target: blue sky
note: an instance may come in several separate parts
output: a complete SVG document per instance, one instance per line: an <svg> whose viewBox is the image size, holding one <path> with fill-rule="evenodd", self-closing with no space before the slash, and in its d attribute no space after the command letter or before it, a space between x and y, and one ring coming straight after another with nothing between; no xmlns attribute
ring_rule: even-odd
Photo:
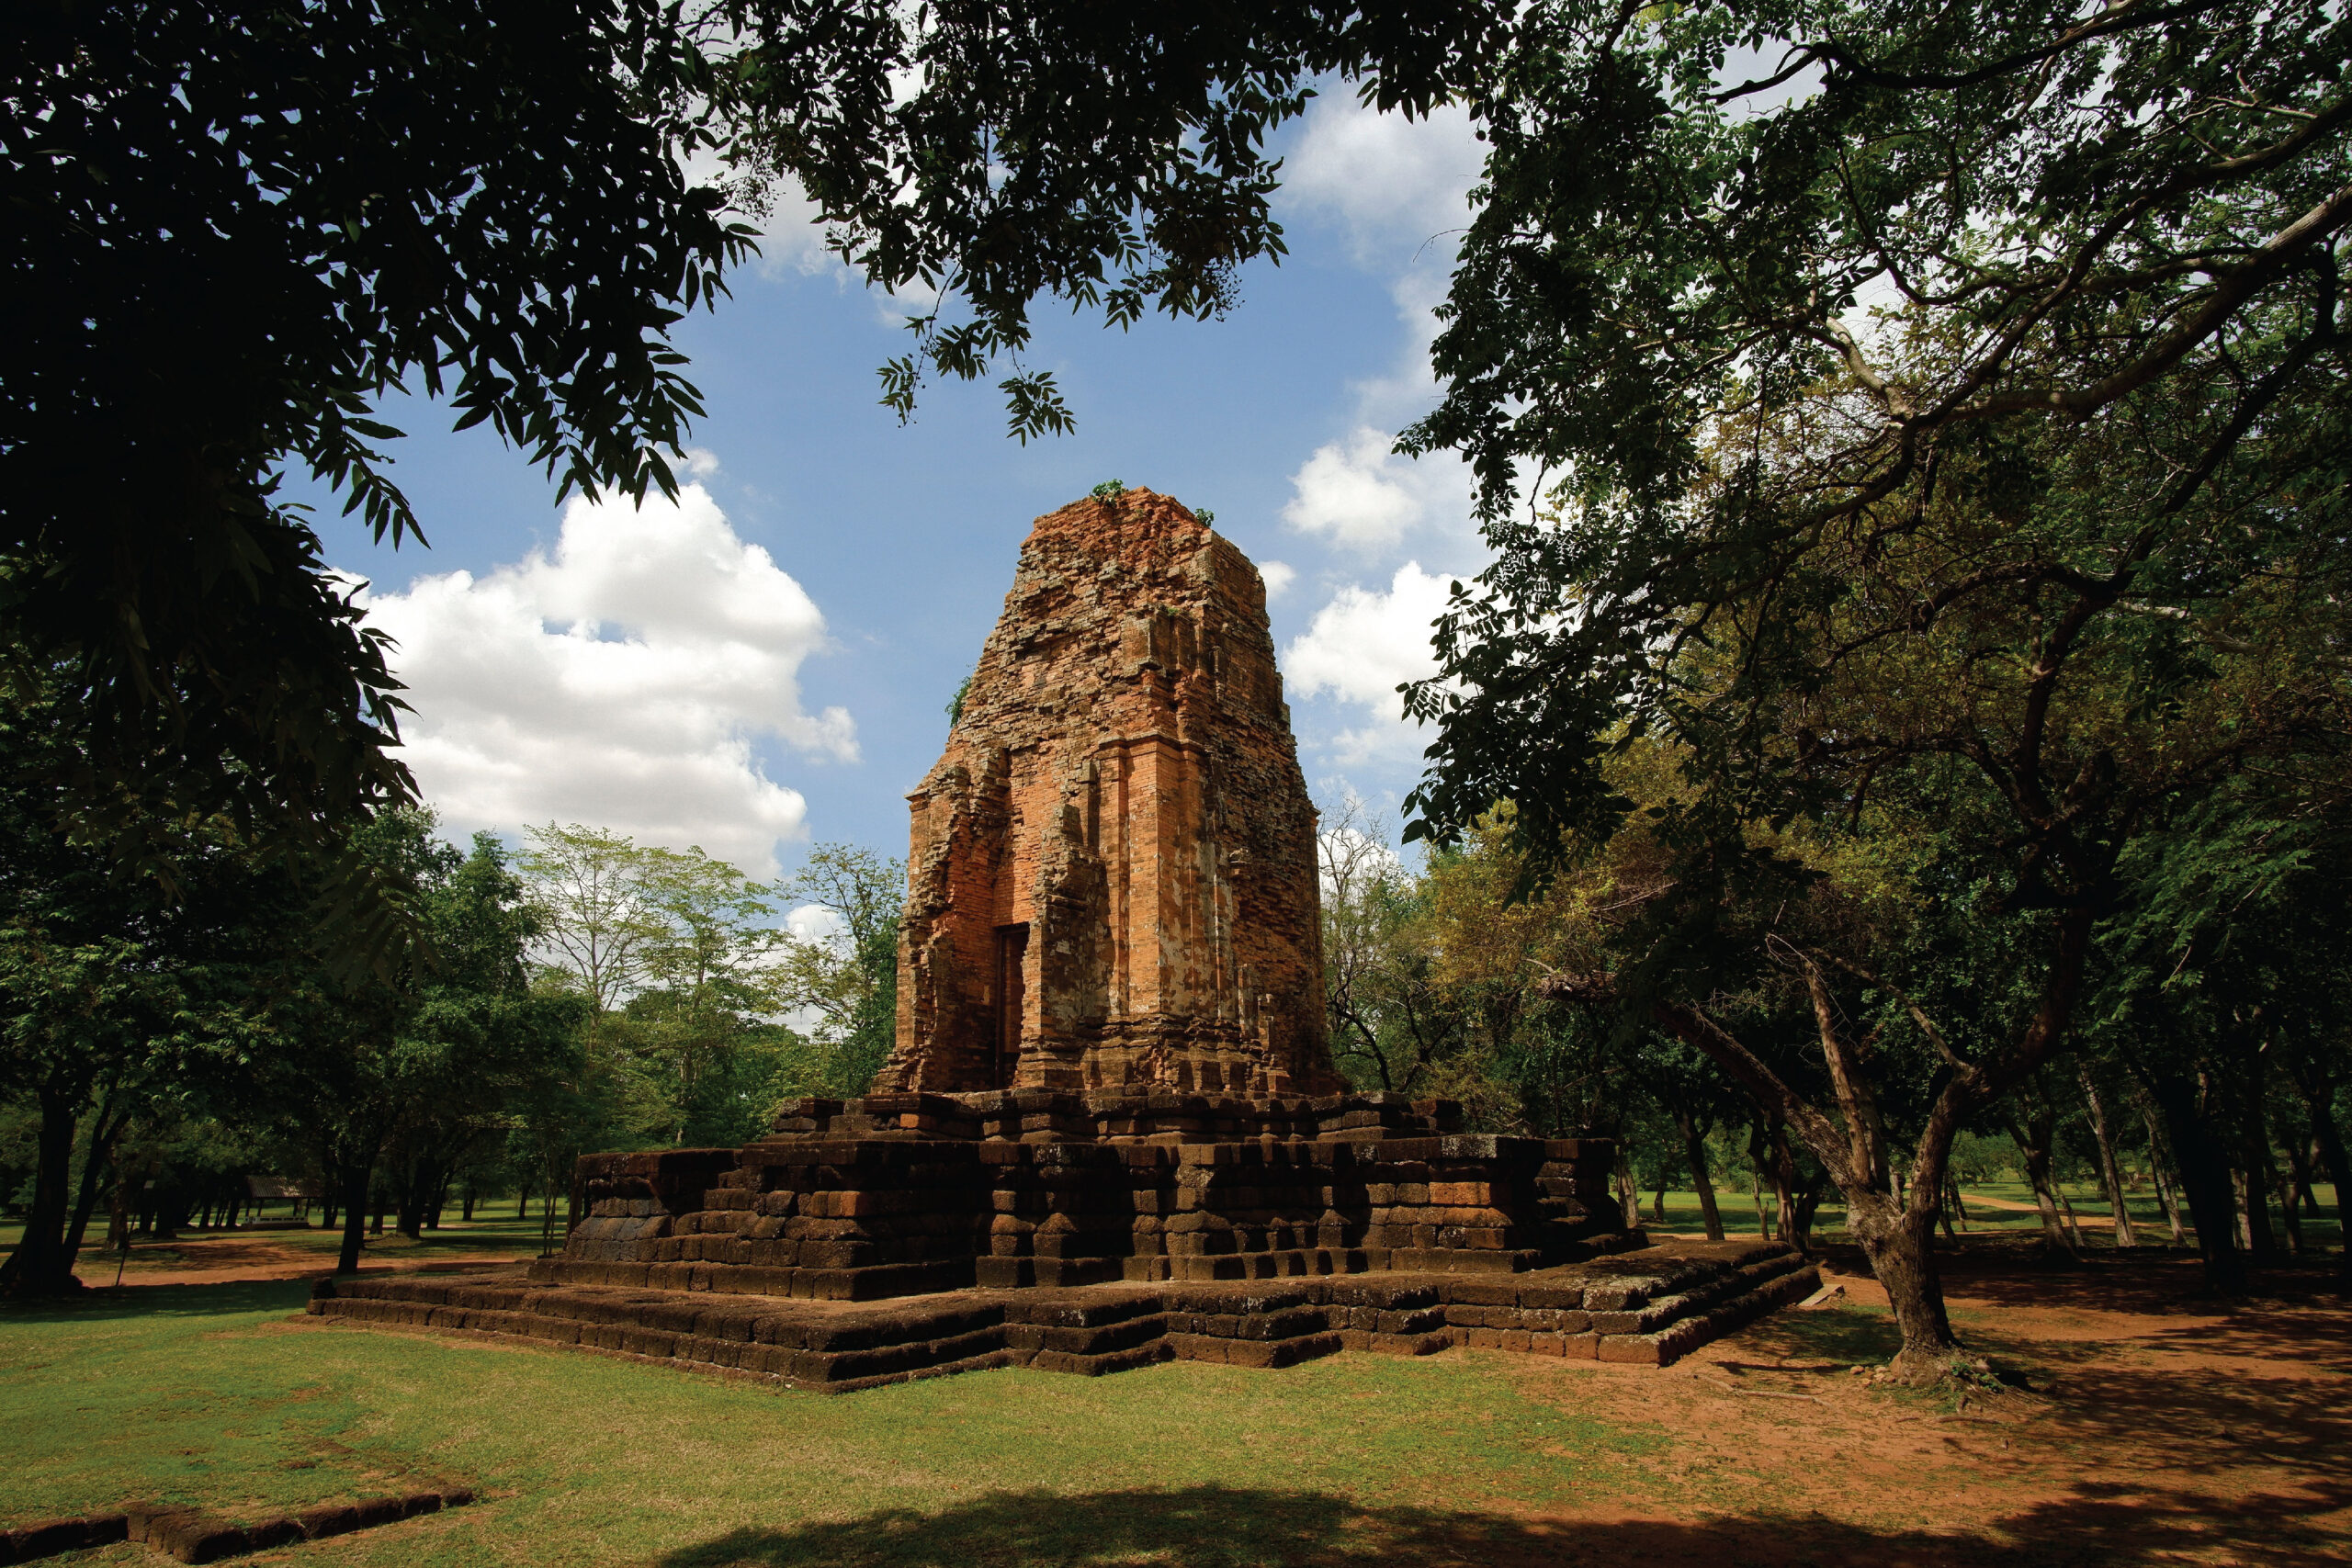
<svg viewBox="0 0 2352 1568"><path fill-rule="evenodd" d="M322 504L321 526L336 566L370 580L371 614L402 642L395 667L412 685L411 763L451 832L557 819L599 823L654 842L697 843L762 876L793 867L814 840L843 840L904 853L904 799L944 743L944 706L998 615L1029 522L1113 477L1202 506L1269 574L1273 625L1309 784L1327 807L1359 793L1394 840L1396 801L1417 775L1422 738L1397 721L1394 684L1427 669L1427 623L1449 577L1480 564L1460 468L1448 458L1411 465L1385 454L1395 432L1431 403L1425 347L1479 150L1460 118L1416 125L1361 110L1341 89L1286 135L1288 260L1245 273L1240 308L1219 323L1150 321L1125 334L1044 308L1031 366L1054 369L1080 421L1075 434L1016 445L992 386L933 384L908 426L878 404L875 367L904 345L903 310L856 286L789 212L771 223L764 260L734 278L734 296L677 333L709 410L690 440L695 485L682 506L556 506L552 483L482 430L449 435L446 411L411 400L384 411L409 435L393 453L433 547L380 548Z"/></svg>

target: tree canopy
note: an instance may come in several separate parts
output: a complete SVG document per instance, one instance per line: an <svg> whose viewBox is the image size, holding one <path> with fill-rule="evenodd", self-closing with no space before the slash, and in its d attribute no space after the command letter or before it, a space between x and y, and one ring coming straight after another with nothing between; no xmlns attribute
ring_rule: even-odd
<svg viewBox="0 0 2352 1568"><path fill-rule="evenodd" d="M1440 677L1411 690L1408 708L1438 728L1408 834L1452 841L1509 800L1530 888L1592 856L1632 869L1607 974L1563 983L1681 1036L1775 1111L1836 1176L1922 1367L1951 1344L1931 1277L1906 1310L1902 1275L1922 1262L1952 1140L2067 1044L2102 920L2161 897L2143 840L2228 822L2212 803L2340 822L2346 678L2346 413L2337 260L2352 209L2352 112L2341 70L2352 26L2324 6L2255 2L2034 10L1734 1L1667 8L1566 4L1530 7L1474 107L1493 149L1434 355L1445 398L1404 445L1460 450L1476 464L1492 564L1439 622ZM1804 983L1830 1081L1800 1084L1710 1001L1779 974ZM1938 1062L1909 1182L1885 1164L1882 1099L1897 1081L1872 1013ZM1820 855L1841 838L1905 862L1901 920L1851 919ZM1936 925L2001 931L1968 988L1939 982ZM1635 789L1625 770L1638 748L1659 748L1672 776Z"/></svg>
<svg viewBox="0 0 2352 1568"><path fill-rule="evenodd" d="M1044 291L1125 323L1150 310L1212 316L1233 303L1233 269L1281 248L1263 134L1303 108L1316 72L1357 73L1376 102L1426 109L1488 49L1495 19L1467 0L1127 7L719 0L689 8L647 0L331 0L239 6L31 0L0 20L0 196L14 217L0 341L0 668L21 694L65 666L84 694L87 731L62 803L79 829L169 877L169 837L149 829L175 813L229 813L263 840L324 843L339 820L411 797L412 782L390 749L401 701L381 643L330 576L313 523L274 499L289 470L322 478L378 536L416 537L417 518L389 473L376 401L397 386L445 400L462 426L484 422L571 491L673 491L669 459L701 405L668 335L684 312L712 303L752 235L724 210L792 180L816 201L842 254L878 285L938 290L916 354L889 367L885 392L903 412L924 368L972 377L1026 342L1028 301ZM1004 386L1023 436L1069 424L1048 377L1017 369ZM688 161L717 156L736 173L713 184L689 180Z"/></svg>

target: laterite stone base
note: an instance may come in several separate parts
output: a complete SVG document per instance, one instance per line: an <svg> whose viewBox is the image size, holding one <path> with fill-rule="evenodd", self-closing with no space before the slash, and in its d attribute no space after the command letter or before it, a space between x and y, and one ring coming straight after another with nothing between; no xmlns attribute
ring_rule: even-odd
<svg viewBox="0 0 2352 1568"><path fill-rule="evenodd" d="M954 1372L1012 1366L1095 1375L1179 1359L1273 1369L1347 1349L1419 1356L1458 1346L1661 1366L1817 1288L1817 1270L1780 1244L1675 1241L1564 1266L1518 1272L1343 1273L1266 1280L1182 1280L958 1290L867 1303L800 1299L722 1291L535 1283L523 1275L322 1280L308 1310L351 1323L493 1335L735 1373L782 1385L840 1393Z"/></svg>

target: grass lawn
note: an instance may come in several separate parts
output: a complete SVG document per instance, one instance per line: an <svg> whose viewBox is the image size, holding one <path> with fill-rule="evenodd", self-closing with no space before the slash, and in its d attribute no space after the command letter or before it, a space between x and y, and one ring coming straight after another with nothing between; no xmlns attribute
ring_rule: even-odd
<svg viewBox="0 0 2352 1568"><path fill-rule="evenodd" d="M2151 1561L2226 1563L2352 1562L2352 1487L2341 1467L2352 1327L2325 1259L2274 1272L2241 1304L2202 1299L2195 1258L2154 1248L2053 1268L2020 1235L1973 1235L1946 1266L1959 1326L2038 1392L1962 1408L1957 1393L1882 1389L1849 1373L1895 1348L1876 1285L1849 1274L1847 1297L1816 1312L1782 1312L1664 1371L1460 1349L1420 1360L1351 1353L1275 1372L1180 1362L1095 1380L1026 1371L981 1372L831 1398L531 1346L368 1329L300 1315L302 1281L138 1285L60 1304L0 1305L0 1528L158 1496L241 1516L457 1482L480 1491L478 1505L248 1559L288 1565L647 1564L647 1568L1776 1568L1861 1562L1938 1568L2034 1568ZM151 1562L144 1548L120 1546L69 1562Z"/></svg>
<svg viewBox="0 0 2352 1568"><path fill-rule="evenodd" d="M1099 1381L1021 1371L974 1374L838 1397L771 1390L589 1357L293 1321L304 1287L275 1283L141 1288L60 1307L0 1307L0 1526L101 1509L155 1495L235 1514L400 1489L402 1478L465 1480L485 1493L481 1506L254 1560L392 1563L896 1564L1137 1562L1215 1564L1372 1555L1394 1562L1457 1555L1516 1509L1563 1506L1596 1488L1654 1502L1663 1431L1582 1419L1525 1392L1517 1358L1456 1353L1431 1361L1347 1355L1274 1373L1181 1362ZM128 1546L84 1561L144 1560ZM1674 1487L1731 1485L1731 1475Z"/></svg>

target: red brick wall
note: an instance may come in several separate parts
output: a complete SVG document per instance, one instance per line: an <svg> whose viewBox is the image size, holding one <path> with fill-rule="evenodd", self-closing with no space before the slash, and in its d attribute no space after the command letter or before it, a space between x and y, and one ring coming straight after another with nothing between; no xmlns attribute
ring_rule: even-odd
<svg viewBox="0 0 2352 1568"><path fill-rule="evenodd" d="M1003 615L987 642L944 755L910 798L910 894L902 948L899 1044L878 1089L988 1089L997 929L1028 923L1018 1083L1065 1089L1159 1084L1259 1095L1336 1088L1324 1033L1313 811L1295 757L1256 568L1172 499L1132 490L1115 501L1087 500L1037 520L1023 547Z"/></svg>

